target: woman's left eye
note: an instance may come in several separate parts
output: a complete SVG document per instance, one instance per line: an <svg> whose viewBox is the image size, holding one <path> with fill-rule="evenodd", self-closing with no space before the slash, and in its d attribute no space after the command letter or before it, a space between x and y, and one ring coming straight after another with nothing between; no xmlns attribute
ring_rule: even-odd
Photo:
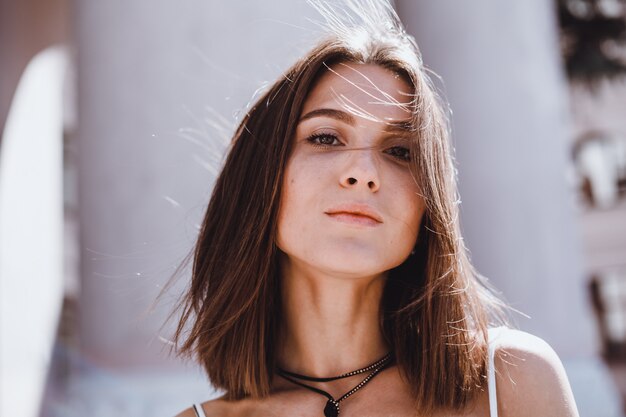
<svg viewBox="0 0 626 417"><path fill-rule="evenodd" d="M398 159L402 161L406 162L410 161L410 151L408 148L401 146L397 146L390 148L385 151L385 152Z"/></svg>

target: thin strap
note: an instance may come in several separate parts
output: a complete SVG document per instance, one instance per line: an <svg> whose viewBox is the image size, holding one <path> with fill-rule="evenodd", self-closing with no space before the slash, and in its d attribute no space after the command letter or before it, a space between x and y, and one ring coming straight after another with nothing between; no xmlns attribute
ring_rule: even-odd
<svg viewBox="0 0 626 417"><path fill-rule="evenodd" d="M490 337L488 343L488 365L487 363L488 371L488 391L489 399L490 417L498 417L497 396L496 389L495 366L495 354L496 344L494 341L494 337ZM490 336L495 336L495 331L492 331Z"/></svg>
<svg viewBox="0 0 626 417"><path fill-rule="evenodd" d="M198 403L192 405L195 412L197 417L206 417L206 416L201 405Z"/></svg>

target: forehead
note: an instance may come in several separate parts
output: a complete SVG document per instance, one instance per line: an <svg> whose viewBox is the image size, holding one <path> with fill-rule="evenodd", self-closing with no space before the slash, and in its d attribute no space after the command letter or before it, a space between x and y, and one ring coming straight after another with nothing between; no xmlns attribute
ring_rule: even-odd
<svg viewBox="0 0 626 417"><path fill-rule="evenodd" d="M411 116L409 110L400 104L408 104L412 97L412 90L409 84L398 74L388 69L378 65L372 64L339 63L325 69L309 93L303 107L303 114L318 108L328 108L339 109L350 112L358 116L378 119L379 121L405 119Z"/></svg>

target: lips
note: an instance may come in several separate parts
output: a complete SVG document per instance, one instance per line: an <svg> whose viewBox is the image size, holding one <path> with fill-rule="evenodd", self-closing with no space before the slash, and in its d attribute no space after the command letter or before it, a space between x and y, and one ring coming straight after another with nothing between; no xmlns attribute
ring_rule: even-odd
<svg viewBox="0 0 626 417"><path fill-rule="evenodd" d="M335 206L325 211L325 213L339 220L367 224L373 224L383 223L382 216L371 206L364 204L357 204L353 203L351 204L343 204Z"/></svg>

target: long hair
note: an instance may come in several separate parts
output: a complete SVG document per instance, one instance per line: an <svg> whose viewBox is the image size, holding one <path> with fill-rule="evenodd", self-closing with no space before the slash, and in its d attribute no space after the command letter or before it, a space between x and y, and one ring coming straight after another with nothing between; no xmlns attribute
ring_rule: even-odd
<svg viewBox="0 0 626 417"><path fill-rule="evenodd" d="M269 396L276 362L276 344L281 320L280 281L276 239L282 180L292 146L292 140L304 101L321 73L337 63L379 64L404 78L413 89L410 105L414 134L411 149L410 169L421 191L426 207L413 256L389 272L381 304L381 328L394 353L402 376L410 386L418 409L426 413L443 407L459 410L470 404L485 382L486 328L499 314L503 305L490 291L485 281L472 267L460 233L456 173L449 138L448 110L431 83L414 39L406 33L391 6L384 1L363 0L358 4L348 3L348 15L322 2L315 5L326 18L328 35L289 69L252 105L235 132L222 170L216 181L194 250L191 283L178 306L183 310L173 339L181 354L192 356L202 364L212 384L226 392L226 399Z"/></svg>

